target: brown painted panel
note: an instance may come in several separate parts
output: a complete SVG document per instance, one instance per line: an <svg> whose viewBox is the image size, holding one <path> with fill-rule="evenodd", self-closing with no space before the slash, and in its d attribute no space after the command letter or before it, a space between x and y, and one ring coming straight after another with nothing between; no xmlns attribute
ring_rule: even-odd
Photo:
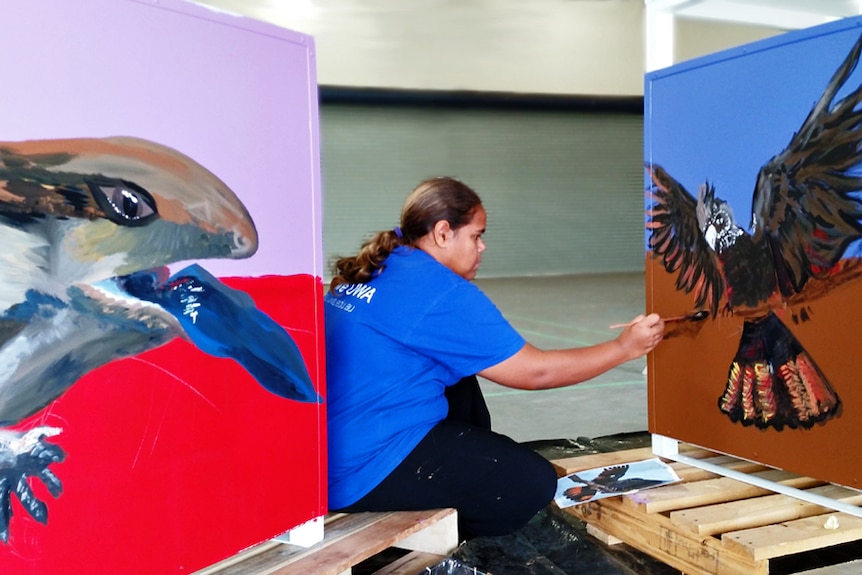
<svg viewBox="0 0 862 575"><path fill-rule="evenodd" d="M786 470L855 488L862 488L859 440L862 433L862 351L856 329L862 322L862 183L853 177L862 170L857 152L862 136L855 117L862 105L862 73L854 71L862 43L858 18L785 35L647 75L646 151L648 180L646 278L648 311L683 320L669 322L666 340L648 358L650 432ZM728 389L736 390L740 408L735 411L720 401ZM750 365L755 382L742 384L745 365ZM750 337L757 328L763 340Z"/></svg>
<svg viewBox="0 0 862 575"><path fill-rule="evenodd" d="M730 364L739 344L744 319L732 316L709 319L698 323L699 330L695 336L674 335L675 325L669 324L669 336L651 356L649 366L649 427L652 432L791 471L856 488L862 488L862 466L858 461L858 438L862 436L862 372L862 354L852 328L862 324L862 282L854 282L832 291L829 296L809 304L811 320L797 325L790 319L797 308L792 305L776 312L816 361L841 398L842 410L837 417L808 429L761 429L732 422L718 407L718 400L724 391ZM654 306L652 310L668 317L691 312L691 298L674 289L675 278L651 257L647 257L648 297Z"/></svg>

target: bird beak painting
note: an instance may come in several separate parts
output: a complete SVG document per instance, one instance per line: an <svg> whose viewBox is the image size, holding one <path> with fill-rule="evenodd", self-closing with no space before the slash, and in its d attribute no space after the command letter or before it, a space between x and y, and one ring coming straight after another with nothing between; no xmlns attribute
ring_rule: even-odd
<svg viewBox="0 0 862 575"><path fill-rule="evenodd" d="M47 506L33 495L29 480L40 480L55 498L63 491L61 481L49 467L67 456L52 440L62 431L52 426L20 431L10 427L50 405L86 373L113 360L146 351L181 335L214 355L236 357L269 390L283 397L310 402L319 402L291 338L254 308L251 299L226 287L199 267L187 269L180 277L169 278L168 265L180 261L214 258L248 258L257 251L258 237L251 216L232 190L202 165L172 148L137 138L119 137L99 139L40 140L0 143L0 308L0 488L0 540L8 542L13 498L17 498L32 518L47 522ZM231 314L230 323L218 321L217 314ZM247 350L256 340L266 342L255 350ZM293 378L281 376L285 371L299 374Z"/></svg>
<svg viewBox="0 0 862 575"><path fill-rule="evenodd" d="M736 354L729 358L724 392L718 397L718 409L732 421L763 429L808 429L836 418L842 413L843 401L826 373L787 326L813 320L808 305L839 287L862 277L858 258L846 258L848 247L862 237L862 114L862 85L848 86L848 80L859 62L862 43L860 36L837 67L807 116L799 119L799 126L784 149L763 163L758 174L752 174L751 228L736 220L730 207L710 181L701 183L695 196L657 162L645 165L649 176L648 249L664 271L675 276L675 289L694 296L693 309L708 309L713 320L731 316L744 318Z"/></svg>

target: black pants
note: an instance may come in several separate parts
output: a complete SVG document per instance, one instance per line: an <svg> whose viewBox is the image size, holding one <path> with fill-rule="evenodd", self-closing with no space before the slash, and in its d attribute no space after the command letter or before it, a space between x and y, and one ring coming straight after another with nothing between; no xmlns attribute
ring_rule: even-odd
<svg viewBox="0 0 862 575"><path fill-rule="evenodd" d="M555 493L557 477L552 464L531 449L490 430L490 416L476 378L470 377L449 388L446 393L450 406L448 418L436 425L395 470L369 493L354 504L341 510L349 512L369 511L416 510L452 507L458 510L460 535L462 539L485 535L500 535L510 533L525 524L533 515L551 502Z"/></svg>

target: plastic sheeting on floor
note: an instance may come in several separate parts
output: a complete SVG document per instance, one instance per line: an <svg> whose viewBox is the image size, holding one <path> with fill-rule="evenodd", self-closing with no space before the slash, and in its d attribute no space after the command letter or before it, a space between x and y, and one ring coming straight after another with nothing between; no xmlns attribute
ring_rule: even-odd
<svg viewBox="0 0 862 575"><path fill-rule="evenodd" d="M490 575L473 567L468 566L454 558L448 558L433 566L428 568L416 575Z"/></svg>
<svg viewBox="0 0 862 575"><path fill-rule="evenodd" d="M524 527L515 533L499 537L482 537L463 543L452 555L467 565L472 565L492 575L668 575L678 575L678 571L624 545L608 547L589 537L583 524L574 520L569 520L550 510L545 510L537 515Z"/></svg>

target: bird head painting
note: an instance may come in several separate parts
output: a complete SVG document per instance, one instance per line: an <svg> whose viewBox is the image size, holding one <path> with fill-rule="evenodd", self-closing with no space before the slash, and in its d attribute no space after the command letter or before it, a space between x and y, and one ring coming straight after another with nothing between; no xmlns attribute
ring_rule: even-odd
<svg viewBox="0 0 862 575"><path fill-rule="evenodd" d="M759 173L751 174L752 189L750 223L742 221L711 181L692 182L698 188L694 194L662 166L658 158L645 165L650 181L648 192L648 247L665 272L674 276L676 289L693 297L693 306L699 324L673 326L671 333L694 336L707 320L733 315L744 319L735 357L728 357L727 379L717 401L719 410L734 422L763 429L810 428L841 416L843 407L840 391L787 325L817 321L809 312L809 304L862 276L858 258L847 257L851 246L862 237L862 86L851 86L848 81L860 60L861 36L836 66L807 115L798 119L797 128L785 146L761 164Z"/></svg>
<svg viewBox="0 0 862 575"><path fill-rule="evenodd" d="M52 468L68 456L58 444L62 429L44 426L25 430L11 429L17 422L44 409L90 371L113 360L147 351L181 335L212 355L235 358L269 391L291 400L319 402L295 345L283 330L258 310L247 296L220 283L199 266L188 267L170 278L167 265L181 261L215 258L248 258L255 253L259 241L251 216L232 190L209 170L177 150L135 137L41 140L0 143L0 233L4 247L0 260L0 531L0 541L9 541L13 497L37 521L47 522L47 505L35 497L29 482L41 481L55 498L62 493L62 482Z"/></svg>

